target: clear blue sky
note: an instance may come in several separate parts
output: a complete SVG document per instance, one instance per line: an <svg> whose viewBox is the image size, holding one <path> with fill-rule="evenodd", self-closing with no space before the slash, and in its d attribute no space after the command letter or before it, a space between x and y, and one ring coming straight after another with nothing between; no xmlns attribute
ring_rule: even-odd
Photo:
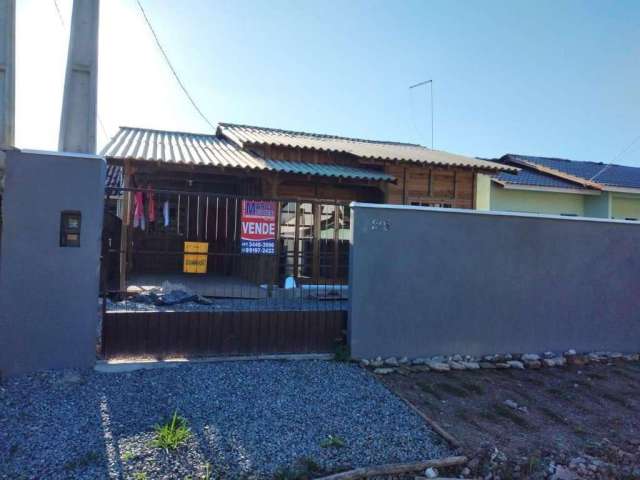
<svg viewBox="0 0 640 480"><path fill-rule="evenodd" d="M141 0L164 46L187 87L212 122L226 121L341 135L431 144L427 89L410 92L408 86L422 80L434 78L436 148L474 156L495 157L508 152L610 162L640 134L640 1L345 1ZM101 145L121 124L205 132L210 128L194 112L166 68L133 0L102 0L101 15L99 110L108 135L100 134ZM18 0L18 145L38 148L55 147L68 32L60 25L52 0ZM640 166L640 140L615 162ZM58 0L65 22L70 12L71 0ZM46 81L33 72L45 62L48 74Z"/></svg>

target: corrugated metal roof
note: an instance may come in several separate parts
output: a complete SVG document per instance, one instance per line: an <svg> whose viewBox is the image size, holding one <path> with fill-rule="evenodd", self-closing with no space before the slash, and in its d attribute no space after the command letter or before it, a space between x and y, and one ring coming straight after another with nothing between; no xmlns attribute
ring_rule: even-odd
<svg viewBox="0 0 640 480"><path fill-rule="evenodd" d="M394 161L403 161L446 166L474 168L497 171L518 171L516 167L449 153L442 151L429 149L420 145L404 143L367 140L284 130L226 123L220 123L217 132L242 147L249 144L260 145L269 145L348 153L361 158Z"/></svg>
<svg viewBox="0 0 640 480"><path fill-rule="evenodd" d="M611 164L607 164L599 162L579 161L557 158L542 157L508 154L503 157L503 161L524 161L550 168L558 171L564 173L603 185L615 187L630 188L640 188L640 168L634 167ZM515 176L519 178L518 183L522 183L528 181L519 174ZM550 174L539 174L552 179L557 178ZM568 182L571 186L570 188L576 188L576 184ZM536 183L526 183L530 185L539 185Z"/></svg>
<svg viewBox="0 0 640 480"><path fill-rule="evenodd" d="M103 149L101 155L113 159L124 159L217 167L223 167L329 177L360 179L379 181L396 181L393 176L371 169L351 167L334 164L322 164L264 159L244 150L233 142L215 135L125 127L120 127L119 131Z"/></svg>

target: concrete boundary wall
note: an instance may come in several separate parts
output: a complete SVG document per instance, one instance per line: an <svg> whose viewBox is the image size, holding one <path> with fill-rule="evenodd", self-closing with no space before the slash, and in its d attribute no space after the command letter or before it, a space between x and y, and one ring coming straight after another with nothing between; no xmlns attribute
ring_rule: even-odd
<svg viewBox="0 0 640 480"><path fill-rule="evenodd" d="M583 218L353 203L352 208L352 241L350 259L350 284L349 341L352 355L356 358L393 355L414 357L458 353L474 355L508 352L518 353L568 350L637 352L640 348L640 224L633 222Z"/></svg>
<svg viewBox="0 0 640 480"><path fill-rule="evenodd" d="M20 151L7 151L5 187L3 199L3 224L0 261L0 374L5 375L57 368L80 368L92 366L95 362L96 329L98 320L99 266L106 164L103 158L89 155ZM60 239L61 211L81 212L80 246L62 247Z"/></svg>

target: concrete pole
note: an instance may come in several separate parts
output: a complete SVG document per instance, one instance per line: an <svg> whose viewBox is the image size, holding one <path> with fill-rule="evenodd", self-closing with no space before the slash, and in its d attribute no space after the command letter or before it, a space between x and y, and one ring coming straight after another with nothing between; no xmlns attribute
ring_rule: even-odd
<svg viewBox="0 0 640 480"><path fill-rule="evenodd" d="M15 0L0 0L0 147L9 147L14 145L15 127Z"/></svg>
<svg viewBox="0 0 640 480"><path fill-rule="evenodd" d="M97 86L99 7L99 0L74 0L73 7L62 110L60 126L59 144L58 149L64 152L74 152L95 154L96 148Z"/></svg>

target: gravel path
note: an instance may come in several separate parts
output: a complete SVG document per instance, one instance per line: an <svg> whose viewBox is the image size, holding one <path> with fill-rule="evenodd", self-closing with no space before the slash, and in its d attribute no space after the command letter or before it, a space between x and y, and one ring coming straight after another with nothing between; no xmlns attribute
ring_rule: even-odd
<svg viewBox="0 0 640 480"><path fill-rule="evenodd" d="M355 365L325 361L245 361L184 365L172 368L103 375L94 371L46 373L8 379L0 388L0 478L94 479L99 478L201 479L207 463L211 464L212 478L273 478L277 471L305 457L327 469L416 460L447 455L447 448L397 397ZM176 410L186 418L193 434L189 442L174 454L150 446L154 425L170 416ZM328 435L336 435L345 441L345 447L321 447Z"/></svg>

